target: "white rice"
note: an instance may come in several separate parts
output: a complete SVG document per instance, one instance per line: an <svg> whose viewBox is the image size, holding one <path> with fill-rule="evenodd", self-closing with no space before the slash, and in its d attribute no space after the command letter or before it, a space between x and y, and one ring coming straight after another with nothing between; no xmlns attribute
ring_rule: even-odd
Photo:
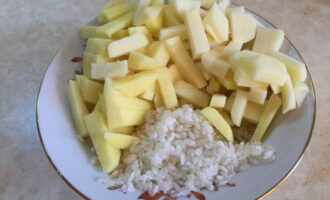
<svg viewBox="0 0 330 200"><path fill-rule="evenodd" d="M160 191L176 197L186 195L193 191L199 191L203 189L215 190L214 184L219 185L224 185L229 182L236 173L248 169L250 165L264 164L269 163L275 160L275 150L272 146L260 143L234 144L214 139L213 135L218 133L213 128L202 116L198 111L194 111L190 106L184 105L182 108L172 111L159 108L155 111L151 111L147 116L145 125L138 128L137 134L141 137L140 141L136 143L127 150L123 154L120 166L107 178L102 178L98 180L109 185L121 185L122 192L132 192L138 189L143 191L147 191L152 195Z"/></svg>

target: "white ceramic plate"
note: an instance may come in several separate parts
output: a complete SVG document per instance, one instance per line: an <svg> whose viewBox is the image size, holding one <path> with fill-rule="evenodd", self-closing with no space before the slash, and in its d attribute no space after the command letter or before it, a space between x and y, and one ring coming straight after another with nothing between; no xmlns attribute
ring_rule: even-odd
<svg viewBox="0 0 330 200"><path fill-rule="evenodd" d="M76 131L74 127L66 94L66 89L68 80L73 78L75 70L80 69L81 63L74 63L69 60L74 57L81 56L84 48L82 40L78 33L60 50L51 63L45 75L40 88L37 110L37 121L39 130L40 138L47 156L58 173L68 185L86 199L100 199L132 200L136 199L142 192L124 194L119 191L113 191L107 190L106 186L96 181L95 178L104 176L104 174L89 163L91 156L90 149L80 143L76 136ZM315 101L313 85L309 75L307 81L310 91L301 109L290 112L283 116L278 114L268 131L272 133L267 137L265 142L273 145L277 150L277 158L275 162L269 165L257 166L251 167L248 171L240 173L234 178L235 187L226 187L222 188L217 192L212 192L204 191L203 194L210 200L224 199L228 200L235 199L255 199L264 197L276 188L294 170L301 158L307 146L311 136L315 118ZM286 38L282 50L282 51L300 60L303 60L292 44ZM261 23L268 27L274 27L256 14L252 13ZM95 20L89 24L96 24Z"/></svg>

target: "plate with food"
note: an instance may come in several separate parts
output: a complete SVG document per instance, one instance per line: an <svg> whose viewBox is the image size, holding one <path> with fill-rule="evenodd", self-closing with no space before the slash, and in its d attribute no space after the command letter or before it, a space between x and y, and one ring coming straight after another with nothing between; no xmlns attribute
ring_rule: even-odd
<svg viewBox="0 0 330 200"><path fill-rule="evenodd" d="M116 0L107 4L100 10L98 17L85 26L57 53L44 76L39 93L37 109L37 120L40 138L47 156L58 173L69 186L85 199L119 199L123 200L142 199L148 200L193 199L256 199L265 197L284 181L299 163L311 137L316 112L314 90L311 78L303 59L281 29L275 27L263 18L241 6L230 4L229 0L177 0L166 3L162 0Z"/></svg>

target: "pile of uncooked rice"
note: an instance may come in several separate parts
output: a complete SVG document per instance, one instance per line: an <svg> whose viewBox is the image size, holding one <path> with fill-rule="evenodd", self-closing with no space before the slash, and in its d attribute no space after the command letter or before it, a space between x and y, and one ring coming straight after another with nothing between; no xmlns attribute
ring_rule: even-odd
<svg viewBox="0 0 330 200"><path fill-rule="evenodd" d="M269 163L275 160L275 150L272 146L260 143L246 143L234 144L214 139L214 134L218 134L208 122L203 117L198 111L194 111L191 106L185 105L183 107L173 111L167 110L163 108L159 108L155 111L151 111L146 118L146 123L137 129L137 134L142 139L130 147L123 155L120 166L108 177L100 178L99 181L109 185L120 185L123 192L132 192L138 189L144 191L148 191L151 196L160 191L175 197L188 195L191 191L199 191L202 189L215 190L215 185L226 185L236 173L248 169L250 164L256 165Z"/></svg>

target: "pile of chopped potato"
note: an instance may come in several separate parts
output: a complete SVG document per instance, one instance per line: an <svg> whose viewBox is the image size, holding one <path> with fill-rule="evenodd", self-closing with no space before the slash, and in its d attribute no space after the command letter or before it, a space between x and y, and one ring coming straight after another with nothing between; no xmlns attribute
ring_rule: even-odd
<svg viewBox="0 0 330 200"><path fill-rule="evenodd" d="M87 40L85 51L83 55L83 75L77 75L75 80L69 81L68 94L76 127L82 137L90 137L92 141L104 172L111 173L118 165L122 149L128 148L138 138L130 135L134 130L134 126L143 124L147 111L163 106L170 110L185 104L190 104L199 109L209 122L230 142L234 141L231 126L241 126L243 119L257 125L250 141L260 141L278 110L281 106L283 114L300 106L308 92L308 88L305 82L307 75L305 64L279 51L285 38L282 30L263 27L253 16L245 12L243 7L229 7L229 0L173 0L166 6L163 0L116 0L104 6L98 16L99 26L81 26L81 37Z"/></svg>

